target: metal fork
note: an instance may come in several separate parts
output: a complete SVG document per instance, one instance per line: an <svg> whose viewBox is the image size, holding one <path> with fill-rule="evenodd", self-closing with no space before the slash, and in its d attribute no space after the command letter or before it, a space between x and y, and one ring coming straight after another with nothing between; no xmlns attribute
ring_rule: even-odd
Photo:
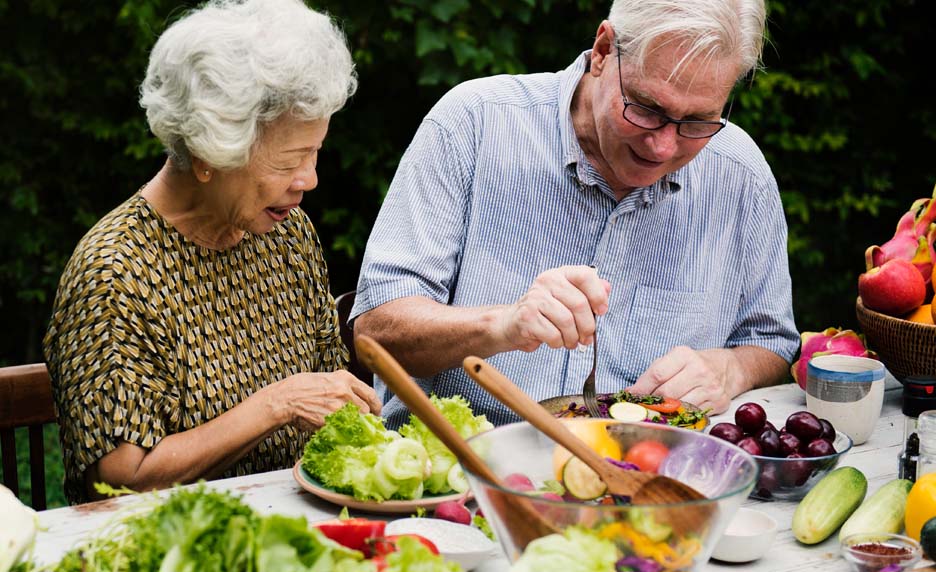
<svg viewBox="0 0 936 572"><path fill-rule="evenodd" d="M599 408L596 396L595 383L595 377L597 362L597 318L595 315L595 331L593 335L593 363L591 371L583 385L582 393L586 408L592 418L602 418Z"/></svg>

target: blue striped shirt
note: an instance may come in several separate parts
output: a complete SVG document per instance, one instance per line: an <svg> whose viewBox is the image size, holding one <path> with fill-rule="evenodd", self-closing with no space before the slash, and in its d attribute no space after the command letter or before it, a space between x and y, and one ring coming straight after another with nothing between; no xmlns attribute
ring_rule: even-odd
<svg viewBox="0 0 936 572"><path fill-rule="evenodd" d="M352 317L400 297L423 296L440 303L461 306L511 304L523 295L540 272L563 265L593 265L612 285L608 313L599 319L598 392L614 391L631 385L652 361L678 344L700 349L753 345L766 348L790 362L800 343L793 319L786 244L787 228L776 182L761 152L747 134L731 123L714 137L690 163L649 187L634 190L618 203L611 188L587 161L576 139L570 112L571 98L588 60L586 51L566 70L556 73L491 77L464 82L447 93L426 116L401 161L369 239L364 258ZM571 350L542 347L531 353L516 351L493 356L488 360L535 399L579 393L593 361L590 347ZM496 425L518 419L477 385L459 368L418 381L424 390L443 396L462 394ZM378 378L374 385L387 403L383 411L390 426L398 426L409 414Z"/></svg>

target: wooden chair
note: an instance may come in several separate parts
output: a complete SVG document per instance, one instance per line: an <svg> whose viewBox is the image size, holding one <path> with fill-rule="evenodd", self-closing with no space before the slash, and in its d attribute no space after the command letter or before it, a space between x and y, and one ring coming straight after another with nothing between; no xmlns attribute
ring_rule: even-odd
<svg viewBox="0 0 936 572"><path fill-rule="evenodd" d="M348 370L357 377L369 385L373 386L373 373L365 367L357 360L354 343L353 328L353 324L348 319L355 300L356 290L352 290L344 293L336 297L335 301L339 319L341 337L349 352L349 361Z"/></svg>
<svg viewBox="0 0 936 572"><path fill-rule="evenodd" d="M43 511L46 507L46 491L44 461L43 425L57 421L54 407L49 373L44 363L4 367L0 368L0 454L3 470L3 484L15 494L19 493L14 429L21 427L28 427L30 470L30 479L32 487L32 507Z"/></svg>

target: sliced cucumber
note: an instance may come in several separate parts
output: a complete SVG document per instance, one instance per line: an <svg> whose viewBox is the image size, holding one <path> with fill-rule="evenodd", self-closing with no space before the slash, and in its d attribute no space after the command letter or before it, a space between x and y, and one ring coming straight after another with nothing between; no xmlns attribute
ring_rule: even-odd
<svg viewBox="0 0 936 572"><path fill-rule="evenodd" d="M647 413L646 420L651 421L655 421L661 418L662 414L659 412L651 409L647 409Z"/></svg>
<svg viewBox="0 0 936 572"><path fill-rule="evenodd" d="M641 405L622 401L623 402L617 402L611 405L608 411L611 418L621 421L635 422L647 419L648 410Z"/></svg>
<svg viewBox="0 0 936 572"><path fill-rule="evenodd" d="M447 476L447 485L453 490L458 493L463 493L469 489L469 484L460 464L456 463L450 467Z"/></svg>
<svg viewBox="0 0 936 572"><path fill-rule="evenodd" d="M578 458L573 456L564 465L562 474L563 478L563 484L567 492L577 498L584 500L592 500L600 497L606 494L607 490L607 486L591 468Z"/></svg>

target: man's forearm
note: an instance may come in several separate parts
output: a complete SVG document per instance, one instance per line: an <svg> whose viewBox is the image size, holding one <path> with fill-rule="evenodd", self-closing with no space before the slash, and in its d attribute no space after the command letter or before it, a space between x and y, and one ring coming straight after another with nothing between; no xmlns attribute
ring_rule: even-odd
<svg viewBox="0 0 936 572"><path fill-rule="evenodd" d="M473 307L468 308L443 305L424 297L407 297L388 302L361 315L354 322L355 335L363 334L374 338L392 354L410 374L419 377L429 377L449 368L458 367L467 355L486 357L514 349L502 334L499 324L503 310L503 306Z"/></svg>
<svg viewBox="0 0 936 572"><path fill-rule="evenodd" d="M774 385L781 382L788 373L789 364L774 352L758 346L741 346L724 350L714 350L729 352L730 358L736 365L727 371L728 391L731 398L752 389Z"/></svg>

